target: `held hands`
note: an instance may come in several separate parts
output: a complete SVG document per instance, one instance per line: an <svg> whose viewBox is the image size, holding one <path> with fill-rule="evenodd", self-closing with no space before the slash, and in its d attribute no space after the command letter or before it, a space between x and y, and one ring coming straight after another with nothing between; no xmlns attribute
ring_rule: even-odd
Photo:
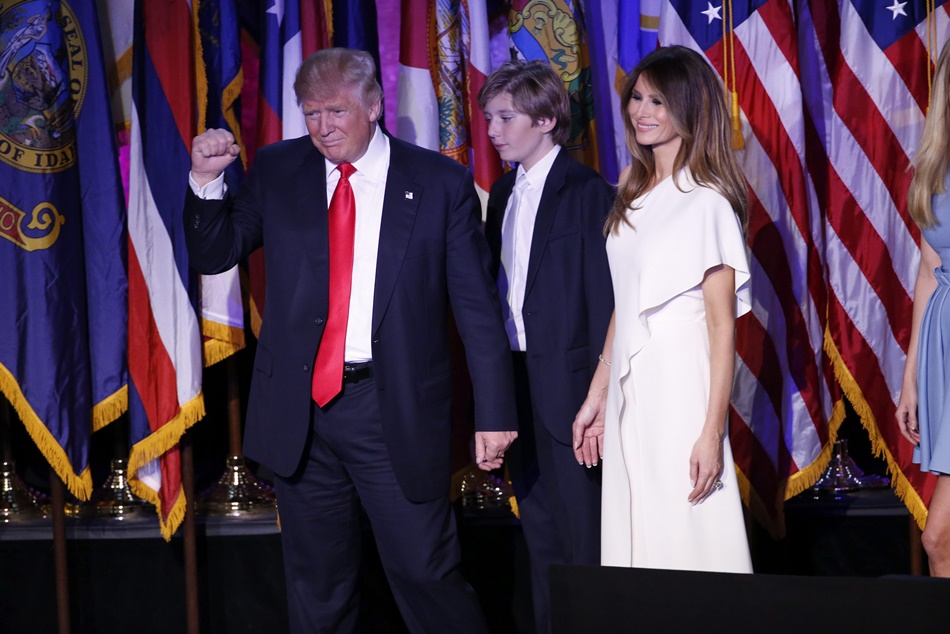
<svg viewBox="0 0 950 634"><path fill-rule="evenodd" d="M584 465L589 468L598 464L603 455L603 443L607 388L590 392L576 415L572 425L574 454L579 464Z"/></svg>
<svg viewBox="0 0 950 634"><path fill-rule="evenodd" d="M693 505L700 504L711 494L722 487L720 478L723 472L723 438L718 432L709 432L705 428L694 445L690 457L690 477L693 488L688 497L688 501Z"/></svg>
<svg viewBox="0 0 950 634"><path fill-rule="evenodd" d="M240 149L231 133L222 129L209 129L193 139L191 151L192 165L191 169L192 177L199 186L203 186L217 178L240 154Z"/></svg>
<svg viewBox="0 0 950 634"><path fill-rule="evenodd" d="M900 396L895 415L897 420L900 433L915 446L919 445L920 441L919 428L917 417L918 397L916 384L909 385L905 383Z"/></svg>
<svg viewBox="0 0 950 634"><path fill-rule="evenodd" d="M517 432L511 431L484 431L475 433L475 458L477 466L484 471L490 471L502 467L504 453L517 437Z"/></svg>

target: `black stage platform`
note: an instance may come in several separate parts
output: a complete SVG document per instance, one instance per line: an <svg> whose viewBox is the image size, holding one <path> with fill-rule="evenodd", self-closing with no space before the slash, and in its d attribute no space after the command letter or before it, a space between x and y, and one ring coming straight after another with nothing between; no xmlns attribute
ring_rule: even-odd
<svg viewBox="0 0 950 634"><path fill-rule="evenodd" d="M67 523L72 631L81 634L181 632L185 628L184 571L180 536L165 544L154 519L130 521L69 519ZM851 576L909 575L911 568L908 513L889 489L861 491L838 500L805 496L787 503L788 537L776 542L757 529L752 537L755 571L772 575ZM197 518L201 631L207 633L257 632L275 634L286 631L280 540L276 519L272 514L243 519ZM464 511L457 507L466 576L478 592L494 633L530 631L525 550L518 521L500 511ZM51 524L48 520L0 525L0 633L29 634L56 631L54 567ZM406 632L391 597L367 528L364 532L363 632ZM877 604L876 611L896 608L887 604ZM827 593L827 587L816 583L815 592ZM835 600L835 596L816 596L816 601Z"/></svg>

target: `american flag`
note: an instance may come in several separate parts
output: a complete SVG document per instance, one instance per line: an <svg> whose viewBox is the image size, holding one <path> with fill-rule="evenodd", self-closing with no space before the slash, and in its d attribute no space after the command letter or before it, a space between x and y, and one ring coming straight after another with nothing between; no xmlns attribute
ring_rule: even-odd
<svg viewBox="0 0 950 634"><path fill-rule="evenodd" d="M870 433L874 449L887 458L897 491L919 522L924 520L932 483L911 464L911 447L900 439L894 419L909 338L913 283L917 268L919 233L907 214L905 200L910 174L908 168L919 138L927 101L927 61L946 39L948 16L943 1L928 18L925 2L837 2L773 0L713 4L674 0L661 7L659 42L683 44L704 53L737 96L744 147L738 154L752 191L748 234L753 272L754 312L738 321L737 373L729 430L746 501L764 524L781 534L781 502L812 485L826 465L837 430L845 415L843 396L848 399ZM927 24L933 36L928 50Z"/></svg>
<svg viewBox="0 0 950 634"><path fill-rule="evenodd" d="M662 44L683 44L703 53L721 74L732 74L741 112L744 149L737 154L750 186L750 214L748 233L752 279L753 311L738 321L736 380L729 427L743 497L754 514L777 534L782 533L782 501L814 483L830 454L829 436L845 414L825 349L827 298L825 277L824 226L814 184L806 166L806 127L803 120L800 60L793 7L786 1L734 2L717 6L682 0L666 3L661 9L658 38Z"/></svg>
<svg viewBox="0 0 950 634"><path fill-rule="evenodd" d="M913 291L919 256L919 232L907 213L906 194L911 176L909 166L918 145L928 101L928 67L949 35L947 2L875 2L856 0L831 6L813 1L801 6L800 41L813 53L814 67L805 91L814 131L816 153L809 158L809 168L827 175L819 197L827 212L826 223L829 296L828 322L830 345L839 382L870 435L875 449L886 458L897 492L922 526L935 481L912 464L912 446L900 437L894 418L909 339Z"/></svg>

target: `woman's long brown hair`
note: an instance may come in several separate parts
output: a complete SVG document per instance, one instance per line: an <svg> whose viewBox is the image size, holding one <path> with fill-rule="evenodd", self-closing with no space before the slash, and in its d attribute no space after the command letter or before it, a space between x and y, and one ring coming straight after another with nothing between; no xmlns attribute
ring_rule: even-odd
<svg viewBox="0 0 950 634"><path fill-rule="evenodd" d="M726 197L745 228L748 212L748 194L747 185L731 145L732 129L723 86L719 77L702 56L688 48L680 46L669 46L652 51L629 73L621 92L621 105L628 148L634 158L626 176L619 184L617 196L605 227L605 233L617 231L621 223L632 225L626 214L633 201L647 192L654 184L656 168L652 147L637 144L635 126L627 112L635 83L643 75L660 95L674 128L683 141L674 161L673 174L687 167L696 183L713 189Z"/></svg>

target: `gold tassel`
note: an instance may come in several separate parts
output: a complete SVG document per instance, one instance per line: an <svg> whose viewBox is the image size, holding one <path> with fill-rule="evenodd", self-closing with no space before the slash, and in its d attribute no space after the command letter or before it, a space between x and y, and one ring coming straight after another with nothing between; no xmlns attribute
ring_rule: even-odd
<svg viewBox="0 0 950 634"><path fill-rule="evenodd" d="M735 91L730 91L731 103L732 119L733 139L732 146L734 150L744 149L744 136L743 138L738 95Z"/></svg>
<svg viewBox="0 0 950 634"><path fill-rule="evenodd" d="M723 4L723 77L731 112L732 132L732 146L734 150L744 149L744 138L742 132L741 116L736 83L735 58L735 40L733 24L734 17L732 4L731 0L727 0Z"/></svg>

